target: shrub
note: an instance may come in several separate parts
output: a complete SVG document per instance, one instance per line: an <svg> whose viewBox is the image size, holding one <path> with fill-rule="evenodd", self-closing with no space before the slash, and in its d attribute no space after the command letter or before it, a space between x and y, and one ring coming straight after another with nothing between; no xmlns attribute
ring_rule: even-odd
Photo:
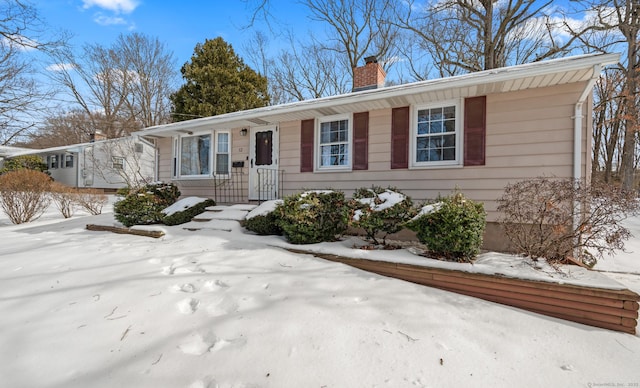
<svg viewBox="0 0 640 388"><path fill-rule="evenodd" d="M83 189L76 192L75 197L76 204L81 207L92 215L96 215L101 214L104 206L108 201L108 197L102 191L95 189Z"/></svg>
<svg viewBox="0 0 640 388"><path fill-rule="evenodd" d="M38 171L43 172L49 174L47 164L43 161L41 157L37 155L22 155L11 158L5 161L2 169L0 169L0 175L8 172L22 169L26 169Z"/></svg>
<svg viewBox="0 0 640 388"><path fill-rule="evenodd" d="M276 210L278 219L278 224L282 229L285 236L289 241L295 244L304 244L328 241L335 241L336 236L345 232L348 224L348 215L349 211L343 192L328 191L310 191L286 197L281 205L277 206Z"/></svg>
<svg viewBox="0 0 640 388"><path fill-rule="evenodd" d="M175 202L181 194L176 186L172 184L157 183L149 184L138 190L130 191L128 195L114 204L114 208L115 218L124 225L128 227L135 225L143 225L163 222L162 221L166 215L161 211Z"/></svg>
<svg viewBox="0 0 640 388"><path fill-rule="evenodd" d="M243 224L245 228L260 235L281 235L283 232L279 224L278 212L275 211L277 206L284 202L281 200L273 200L265 202L248 214Z"/></svg>
<svg viewBox="0 0 640 388"><path fill-rule="evenodd" d="M483 239L483 235L486 224L486 215L483 204L474 202L465 198L462 193L455 193L450 196L440 199L438 203L423 207L423 211L407 225L415 231L419 240L426 245L431 253L446 260L459 261L471 261L480 251Z"/></svg>
<svg viewBox="0 0 640 388"><path fill-rule="evenodd" d="M69 218L73 215L74 211L74 206L76 202L75 194L76 190L61 183L57 182L52 182L51 187L51 197L56 206L60 211L64 218Z"/></svg>
<svg viewBox="0 0 640 388"><path fill-rule="evenodd" d="M216 202L212 199L207 199L205 200L187 208L187 209L173 213L174 214L167 215L162 219L162 223L169 226L177 225L185 223L191 221L195 216L205 212L206 208L211 206L215 206Z"/></svg>
<svg viewBox="0 0 640 388"><path fill-rule="evenodd" d="M628 215L638 213L639 204L633 193L624 191L616 187L602 184L588 186L581 182L571 179L553 179L545 177L520 181L507 186L502 197L498 199L498 211L503 213L500 222L507 237L517 251L535 259L544 258L551 263L564 262L576 252L580 257L575 258L594 264L592 253L601 258L605 252L611 254L616 250L624 248L624 240L629 238L630 232L620 224Z"/></svg>
<svg viewBox="0 0 640 388"><path fill-rule="evenodd" d="M52 181L48 175L42 172L28 169L21 169L0 175L0 202L4 211L13 224L20 224L34 220L41 216L50 204L49 190Z"/></svg>
<svg viewBox="0 0 640 388"><path fill-rule="evenodd" d="M416 213L412 200L394 188L385 189L375 186L371 188L359 188L354 194L353 199L350 203L350 206L355 209L353 218L354 222L354 226L362 228L365 232L368 238L376 244L380 243L375 237L381 233L383 239L382 244L386 244L386 239L387 235L400 231L405 225Z"/></svg>

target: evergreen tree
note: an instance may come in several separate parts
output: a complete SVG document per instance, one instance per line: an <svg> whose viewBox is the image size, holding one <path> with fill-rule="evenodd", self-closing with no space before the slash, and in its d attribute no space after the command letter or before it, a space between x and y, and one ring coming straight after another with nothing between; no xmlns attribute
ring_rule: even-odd
<svg viewBox="0 0 640 388"><path fill-rule="evenodd" d="M186 82L180 89L171 96L172 106L172 114L174 121L179 121L266 106L269 102L269 97L267 91L267 79L246 65L243 61L234 51L231 45L219 37L212 40L207 40L202 44L197 44L190 62L185 63L181 70L182 75Z"/></svg>

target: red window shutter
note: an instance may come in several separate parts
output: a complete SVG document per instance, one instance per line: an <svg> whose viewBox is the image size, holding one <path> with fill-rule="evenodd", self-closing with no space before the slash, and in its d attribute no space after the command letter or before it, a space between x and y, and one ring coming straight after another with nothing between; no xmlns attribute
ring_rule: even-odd
<svg viewBox="0 0 640 388"><path fill-rule="evenodd" d="M485 165L486 131L486 96L479 96L481 97L465 98L464 131L464 166L474 166Z"/></svg>
<svg viewBox="0 0 640 388"><path fill-rule="evenodd" d="M368 132L369 112L354 113L353 119L354 123L353 128L353 170L368 170Z"/></svg>
<svg viewBox="0 0 640 388"><path fill-rule="evenodd" d="M403 169L408 168L409 142L409 124L410 118L409 111L409 107L393 108L392 111L391 145L391 169Z"/></svg>
<svg viewBox="0 0 640 388"><path fill-rule="evenodd" d="M301 135L300 158L300 172L313 172L314 168L314 144L315 122L314 118L307 120L303 120L301 123Z"/></svg>

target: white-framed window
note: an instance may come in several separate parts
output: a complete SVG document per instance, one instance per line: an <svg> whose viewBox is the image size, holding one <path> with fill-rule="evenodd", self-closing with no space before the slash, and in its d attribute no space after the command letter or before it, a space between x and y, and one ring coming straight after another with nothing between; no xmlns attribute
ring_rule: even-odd
<svg viewBox="0 0 640 388"><path fill-rule="evenodd" d="M216 131L182 136L176 139L174 147L175 151L174 160L174 177L181 178L210 177L216 175L230 175L231 145L231 135L229 131Z"/></svg>
<svg viewBox="0 0 640 388"><path fill-rule="evenodd" d="M352 138L351 119L349 115L323 117L318 120L317 133L317 153L318 157L316 163L317 170L328 170L351 169Z"/></svg>
<svg viewBox="0 0 640 388"><path fill-rule="evenodd" d="M59 166L59 159L58 155L50 155L49 158L49 168L52 169L57 169Z"/></svg>
<svg viewBox="0 0 640 388"><path fill-rule="evenodd" d="M215 175L228 175L230 172L230 132L216 132L215 162Z"/></svg>
<svg viewBox="0 0 640 388"><path fill-rule="evenodd" d="M64 160L64 167L66 168L70 168L74 167L74 155L72 154L66 154Z"/></svg>
<svg viewBox="0 0 640 388"><path fill-rule="evenodd" d="M411 146L412 167L422 167L460 164L461 125L460 101L448 101L450 102L415 107L413 112Z"/></svg>
<svg viewBox="0 0 640 388"><path fill-rule="evenodd" d="M180 176L206 176L210 175L211 169L211 134L200 134L202 135L188 136L181 137L180 148Z"/></svg>
<svg viewBox="0 0 640 388"><path fill-rule="evenodd" d="M123 170L124 168L125 161L124 157L116 156L112 156L112 168L116 170Z"/></svg>

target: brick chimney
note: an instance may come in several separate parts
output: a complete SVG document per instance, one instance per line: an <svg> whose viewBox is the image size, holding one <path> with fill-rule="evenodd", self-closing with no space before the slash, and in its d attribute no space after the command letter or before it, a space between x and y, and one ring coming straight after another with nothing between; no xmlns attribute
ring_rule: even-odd
<svg viewBox="0 0 640 388"><path fill-rule="evenodd" d="M353 92L371 89L375 89L383 87L385 82L386 73L378 62L376 56L370 56L365 58L365 65L353 69Z"/></svg>
<svg viewBox="0 0 640 388"><path fill-rule="evenodd" d="M98 130L91 134L90 135L90 142L94 142L98 141L107 140L107 136L103 133L100 131Z"/></svg>

